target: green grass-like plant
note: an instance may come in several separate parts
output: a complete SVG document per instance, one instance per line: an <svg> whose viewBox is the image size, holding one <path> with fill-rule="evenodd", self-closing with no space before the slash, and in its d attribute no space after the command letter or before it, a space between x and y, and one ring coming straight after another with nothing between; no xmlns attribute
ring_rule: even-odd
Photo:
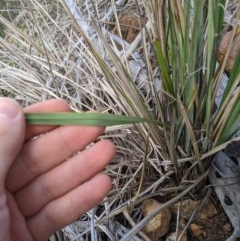
<svg viewBox="0 0 240 241"><path fill-rule="evenodd" d="M68 101L75 113L36 113L26 114L26 123L31 124L82 125L108 125L106 136L116 144L117 152L116 158L106 171L113 179L113 188L96 219L96 235L103 233L111 239L115 232L111 225L107 226L105 222L111 220L111 224L127 223L133 228L122 240L128 240L137 233L145 240L149 240L140 230L148 221L162 209L183 198L189 197L200 198L205 194L208 169L214 154L223 149L233 140L240 140L234 135L240 130L240 54L238 54L228 80L224 81L226 63L238 32L237 24L227 25L224 20L229 1L225 0L167 0L117 1L86 1L84 5L82 1L60 0L56 1L32 0L19 0L19 13L13 22L0 15L0 21L5 27L6 31L0 41L0 88L14 95L24 106L35 102L53 98L62 98ZM122 33L121 15L131 11L138 16L146 12L147 24L139 16L139 32L131 43L124 40ZM144 200L156 196L160 198L163 193L168 195L169 199L163 206L156 210L151 215L140 221L139 207ZM232 36L222 63L217 61L218 48L224 34L231 26ZM103 113L85 113L86 109ZM93 220L90 213L82 217ZM171 182L171 188L167 187Z"/></svg>

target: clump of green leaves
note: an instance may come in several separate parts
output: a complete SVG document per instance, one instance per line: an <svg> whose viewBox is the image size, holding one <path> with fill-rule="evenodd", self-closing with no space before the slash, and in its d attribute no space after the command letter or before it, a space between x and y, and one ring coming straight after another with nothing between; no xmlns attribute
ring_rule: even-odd
<svg viewBox="0 0 240 241"><path fill-rule="evenodd" d="M106 78L115 92L119 93L121 103L128 114L152 118L152 113L148 110L153 108L158 121L166 124L159 129L155 124L138 127L141 133L149 133L154 143L154 148L160 149L162 161L170 159L174 168L178 183L189 181L191 182L206 171L210 163L209 157L213 154L236 134L239 129L240 114L240 91L238 87L240 80L240 55L238 55L221 99L220 106L215 105L219 87L222 83L224 69L234 38L230 41L228 50L223 63L217 64L218 47L226 29L223 29L224 14L226 10L226 0L210 0L182 1L172 0L170 1L144 1L145 6L151 26L152 44L161 75L162 87L159 93L153 84L152 96L156 105L149 104L133 83L132 78L129 74L128 67L116 54L102 35L100 29L96 23L94 25L110 59L117 71L113 71L111 67L104 61L79 25L79 30L86 40L91 50L102 69ZM149 55L147 48L143 47L145 57ZM149 82L154 78L149 72ZM236 30L234 25L233 37Z"/></svg>
<svg viewBox="0 0 240 241"><path fill-rule="evenodd" d="M240 55L238 54L235 64L224 89L219 105L216 104L227 58L234 42L234 37L238 26L232 25L233 32L225 58L221 63L217 64L217 51L224 32L223 22L228 0L169 0L115 1L95 0L91 1L69 0L48 1L32 0L20 0L18 21L12 22L0 15L0 21L6 28L6 38L0 37L0 46L3 56L0 60L0 78L1 88L11 92L25 105L51 98L63 98L69 102L73 110L96 110L104 113L80 113L26 114L26 122L32 124L66 124L119 125L107 129L107 137L112 139L117 147L117 159L106 172L114 178L114 186L109 198L111 205L107 205L106 212L98 218L98 223L105 226L106 220L118 220L119 214L133 226L139 219L132 220L134 210L144 199L168 193L171 198L163 207L170 205L191 192L196 196L205 180L212 156L225 147L239 129L240 117ZM146 13L147 25L139 16L140 32L133 43L127 43L121 35L120 16L130 11L134 11L134 15ZM147 223L144 219L131 234L137 233ZM165 184L169 180L174 181L174 187L167 189ZM114 35L113 22L119 35ZM125 240L130 240L128 235Z"/></svg>
<svg viewBox="0 0 240 241"><path fill-rule="evenodd" d="M180 148L184 154L189 157L192 156L197 166L197 173L201 173L205 171L209 163L202 159L202 155L221 144L230 140L239 129L240 113L240 91L237 87L240 82L240 54L238 54L234 67L231 73L222 97L220 105L216 106L217 91L221 83L224 70L224 61L217 66L218 47L224 31L223 26L223 22L226 5L226 0L206 1L199 0L193 1L187 0L182 2L173 0L171 1L151 1L146 4L153 13L155 39L153 43L159 66L163 83L163 89L161 92L161 109L160 120L165 123L169 123L171 134L166 129L167 147L167 152L175 164L176 170L179 170L177 159L182 155L172 150ZM232 45L231 41L225 59L226 60Z"/></svg>

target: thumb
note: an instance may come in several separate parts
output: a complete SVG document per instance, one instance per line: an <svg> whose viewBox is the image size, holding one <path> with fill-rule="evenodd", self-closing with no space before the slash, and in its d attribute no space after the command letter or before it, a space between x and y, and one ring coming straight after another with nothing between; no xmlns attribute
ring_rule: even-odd
<svg viewBox="0 0 240 241"><path fill-rule="evenodd" d="M21 106L15 101L9 98L0 98L0 188L4 182L8 171L10 167L17 155L23 143L24 138L25 134L25 124L24 117Z"/></svg>

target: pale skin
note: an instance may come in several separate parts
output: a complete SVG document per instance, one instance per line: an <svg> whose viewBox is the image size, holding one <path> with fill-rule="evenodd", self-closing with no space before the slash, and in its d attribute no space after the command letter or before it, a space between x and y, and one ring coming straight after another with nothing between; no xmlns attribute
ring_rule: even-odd
<svg viewBox="0 0 240 241"><path fill-rule="evenodd" d="M71 110L65 101L59 100L51 100L33 105L23 110L15 101L7 98L0 98L0 241L45 241L57 230L75 220L102 201L111 188L111 181L108 176L100 173L110 162L115 154L115 149L112 143L106 140L100 140L86 149L84 148L91 143L104 132L104 127L63 126L59 127L53 126L26 126L24 119L24 112L66 112Z"/></svg>

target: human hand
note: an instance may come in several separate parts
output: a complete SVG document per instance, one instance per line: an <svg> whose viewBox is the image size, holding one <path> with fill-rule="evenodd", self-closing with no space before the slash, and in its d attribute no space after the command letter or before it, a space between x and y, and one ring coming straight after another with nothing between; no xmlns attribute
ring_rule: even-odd
<svg viewBox="0 0 240 241"><path fill-rule="evenodd" d="M19 105L13 100L5 98L0 98L0 218L0 241L45 241L53 233L57 230L78 218L79 216L98 204L107 194L111 187L111 181L109 177L99 173L111 160L114 157L115 151L113 144L106 140L102 140L86 149L84 148L105 131L103 127L63 126L58 127L54 126L25 126L25 122L23 112ZM63 112L70 111L69 106L63 100L52 100L39 103L26 108L24 112ZM83 150L77 154L76 154L79 150ZM6 116L7 112L9 117Z"/></svg>

